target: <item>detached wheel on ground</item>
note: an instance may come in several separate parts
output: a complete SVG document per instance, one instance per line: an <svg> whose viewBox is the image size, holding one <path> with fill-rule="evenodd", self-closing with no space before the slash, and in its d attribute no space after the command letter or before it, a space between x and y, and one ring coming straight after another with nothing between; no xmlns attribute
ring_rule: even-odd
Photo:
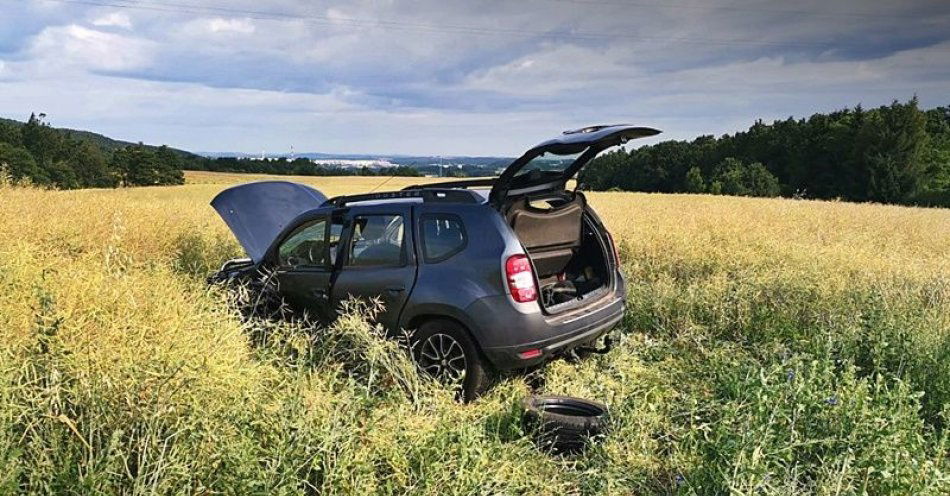
<svg viewBox="0 0 950 496"><path fill-rule="evenodd" d="M607 432L607 407L601 403L580 398L564 396L529 396L524 401L525 412L523 419L526 430L535 434L535 440L539 447L557 454L578 454L586 448L592 437Z"/></svg>
<svg viewBox="0 0 950 496"><path fill-rule="evenodd" d="M468 331L453 321L442 319L435 319L424 322L414 333L412 339L413 356L421 370L445 385L454 385L460 387L460 396L466 402L471 401L483 393L489 386L491 378L488 367Z"/></svg>

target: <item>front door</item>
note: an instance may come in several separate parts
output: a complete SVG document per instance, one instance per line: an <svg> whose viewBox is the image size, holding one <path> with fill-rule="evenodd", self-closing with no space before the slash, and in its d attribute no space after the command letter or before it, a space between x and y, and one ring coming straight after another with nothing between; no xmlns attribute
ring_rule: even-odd
<svg viewBox="0 0 950 496"><path fill-rule="evenodd" d="M328 321L332 316L332 309L330 305L330 290L333 272L330 251L330 235L329 216L320 216L304 222L290 233L277 247L277 267L276 276L280 292L289 305L296 311L321 321Z"/></svg>
<svg viewBox="0 0 950 496"><path fill-rule="evenodd" d="M348 298L356 297L367 301L376 297L382 304L383 309L376 320L391 331L398 327L399 316L415 281L416 267L411 225L411 205L397 205L378 205L359 208L357 212L349 211L346 215L347 234L339 252L338 274L332 288L331 299L335 307Z"/></svg>

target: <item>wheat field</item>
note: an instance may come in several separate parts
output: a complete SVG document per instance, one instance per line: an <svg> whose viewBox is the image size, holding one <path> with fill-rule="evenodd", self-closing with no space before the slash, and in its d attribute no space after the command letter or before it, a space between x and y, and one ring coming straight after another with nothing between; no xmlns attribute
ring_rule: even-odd
<svg viewBox="0 0 950 496"><path fill-rule="evenodd" d="M223 291L206 287L204 277L241 249L207 202L226 185L265 177L239 174L188 173L185 186L106 190L52 191L1 184L0 198L0 493L102 494L948 494L950 486L950 210L792 200L590 192L590 200L618 240L631 291L619 343L609 354L575 362L558 361L531 376L507 375L485 397L468 406L455 403L452 393L418 376L402 350L365 321L372 308L354 303L337 323L324 329L240 320ZM560 458L539 452L521 428L519 402L529 391L590 397L610 405L611 432L579 458ZM423 179L366 177L298 178L331 195L400 188Z"/></svg>

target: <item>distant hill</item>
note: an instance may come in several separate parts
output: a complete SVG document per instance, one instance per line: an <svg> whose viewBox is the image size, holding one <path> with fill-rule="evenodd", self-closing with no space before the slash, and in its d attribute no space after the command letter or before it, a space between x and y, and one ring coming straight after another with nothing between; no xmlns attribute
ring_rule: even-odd
<svg viewBox="0 0 950 496"><path fill-rule="evenodd" d="M286 154L265 154L262 160L261 155L238 152L196 152L201 156L208 158L204 161L193 161L185 167L191 170L204 170L216 172L239 172L299 175L336 175L367 174L378 175L401 174L464 177L480 177L496 175L513 161L513 157L483 156L447 156L383 154L340 154L313 152L298 152L290 156Z"/></svg>
<svg viewBox="0 0 950 496"><path fill-rule="evenodd" d="M113 152L119 149L134 145L139 145L136 143L114 139L100 134L89 131L66 128L57 128L52 128L61 132L74 139L92 144L107 152ZM168 147L171 151L182 157L189 158L196 158L199 156L189 151ZM12 119L0 118L0 124L19 126L25 125L25 122ZM159 146L149 145L142 145L148 148L157 150Z"/></svg>
<svg viewBox="0 0 950 496"><path fill-rule="evenodd" d="M313 160L387 160L393 163L409 165L418 164L434 165L439 164L441 160L445 165L460 164L489 167L502 166L510 164L514 157L493 156L456 156L385 154L360 153L356 154L343 154L315 152L298 152L293 154L292 158L286 153L268 153L263 156L268 159L289 158L289 159L302 158ZM213 152L199 151L195 154L210 158L223 158L256 159L261 158L260 154L237 152Z"/></svg>

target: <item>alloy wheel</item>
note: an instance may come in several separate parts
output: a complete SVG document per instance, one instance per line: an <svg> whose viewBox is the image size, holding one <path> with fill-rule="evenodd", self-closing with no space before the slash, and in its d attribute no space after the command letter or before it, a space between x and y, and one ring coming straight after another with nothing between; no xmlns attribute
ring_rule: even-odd
<svg viewBox="0 0 950 496"><path fill-rule="evenodd" d="M425 372L444 384L459 382L463 377L467 366L463 346L454 338L447 334L435 333L420 344L418 359L419 365Z"/></svg>

